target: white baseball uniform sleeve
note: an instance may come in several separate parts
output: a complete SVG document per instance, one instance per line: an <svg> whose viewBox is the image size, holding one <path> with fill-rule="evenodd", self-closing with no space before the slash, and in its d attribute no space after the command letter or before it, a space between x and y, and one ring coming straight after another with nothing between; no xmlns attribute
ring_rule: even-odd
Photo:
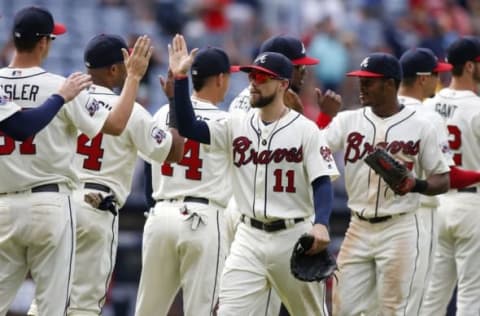
<svg viewBox="0 0 480 316"><path fill-rule="evenodd" d="M334 178L338 176L338 172L330 151L314 123L295 111L291 110L279 120L270 124L264 124L259 117L258 110L254 109L243 115L232 116L227 120L208 122L211 138L212 151L221 151L232 159L233 169L234 196L240 212L249 216L267 220L279 218L287 218L308 217L313 214L313 197L311 182L321 176L330 176Z"/></svg>
<svg viewBox="0 0 480 316"><path fill-rule="evenodd" d="M2 155L2 166L0 173L1 179L15 179L15 181L0 181L0 192L12 192L25 190L38 185L49 183L66 183L72 188L77 179L71 165L76 148L77 128L90 136L94 136L102 129L110 110L89 96L86 91L81 93L69 103L65 104L52 121L36 135L22 142L16 142L11 138L4 136L0 149L0 155ZM46 72L40 66L30 68L4 68L0 70L0 85L11 100L23 108L30 108L42 104L51 94L56 93L66 78Z"/></svg>
<svg viewBox="0 0 480 316"><path fill-rule="evenodd" d="M443 153L448 164L450 166L454 165L452 152L449 147L448 142L447 128L445 123L441 116L436 112L432 110L427 106L423 104L420 100L414 98L403 96L399 96L400 103L406 106L411 107L423 118L429 121L434 127L437 134L438 145L442 153ZM438 198L435 196L431 196L421 195L420 200L421 200L421 204L425 206L436 207L438 206ZM424 174L420 173L420 178L425 179L426 177Z"/></svg>
<svg viewBox="0 0 480 316"><path fill-rule="evenodd" d="M205 198L225 208L232 193L231 189L230 168L229 161L225 159L224 154L212 150L211 146L187 139L184 148L185 153L183 159L177 163L152 163L152 170L153 198L156 200L178 198L188 196ZM198 100L192 97L192 104L197 119L209 122L223 120L228 116L227 112L221 110L210 103ZM168 124L168 106L163 106L155 115L155 119L164 129Z"/></svg>
<svg viewBox="0 0 480 316"><path fill-rule="evenodd" d="M11 116L18 111L22 110L21 109L17 104L11 101L9 96L4 92L1 86L0 87L0 122L6 119Z"/></svg>
<svg viewBox="0 0 480 316"><path fill-rule="evenodd" d="M132 178L138 151L146 157L156 161L163 162L168 155L172 144L172 137L170 133L159 127L148 112L140 104L135 103L126 127L123 133L117 137L101 133L92 138L82 134L78 137L77 152L75 156L75 164L81 182L90 182L99 183L109 187L114 192L119 205L123 205L131 189ZM105 107L110 108L115 105L119 97L111 89L96 85L90 88L89 93L98 103Z"/></svg>

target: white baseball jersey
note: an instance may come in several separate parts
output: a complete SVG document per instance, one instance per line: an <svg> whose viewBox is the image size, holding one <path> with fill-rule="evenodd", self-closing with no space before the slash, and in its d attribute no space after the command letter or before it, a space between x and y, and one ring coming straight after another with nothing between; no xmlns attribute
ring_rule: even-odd
<svg viewBox="0 0 480 316"><path fill-rule="evenodd" d="M123 205L130 191L134 167L137 157L137 150L144 156L155 161L164 161L168 155L172 142L172 135L159 127L148 112L140 104L135 103L126 127L121 136L113 136L101 133L90 139L84 134L79 135L75 159L75 166L78 171L78 177L83 182L93 182L102 184L109 187L114 192L119 205ZM120 97L106 87L95 85L90 88L89 93L98 103L107 108L111 108Z"/></svg>
<svg viewBox="0 0 480 316"><path fill-rule="evenodd" d="M91 137L95 136L102 128L109 113L108 109L85 92L80 93L75 99L64 105L52 121L42 131L22 142L16 142L11 138L3 136L0 151L2 166L0 173L1 179L14 179L14 181L0 181L0 192L12 192L25 190L38 185L49 183L66 183L73 188L76 177L71 164L75 152L77 133L77 128ZM66 78L46 72L40 66L31 68L4 68L0 70L0 86L11 99L23 108L27 108L37 106L45 101L51 94L56 93Z"/></svg>
<svg viewBox="0 0 480 316"><path fill-rule="evenodd" d="M11 116L18 111L22 110L21 109L16 103L12 102L9 96L5 93L1 87L0 88L0 122L6 119Z"/></svg>
<svg viewBox="0 0 480 316"><path fill-rule="evenodd" d="M248 86L238 94L230 104L229 108L229 112L231 112L235 110L240 110L246 112L247 112L251 109L250 98L250 86Z"/></svg>
<svg viewBox="0 0 480 316"><path fill-rule="evenodd" d="M259 110L255 109L244 114L240 112L226 120L208 122L211 138L212 151L221 151L226 152L233 163L233 187L237 189L233 192L240 212L248 216L268 220L279 218L290 218L307 217L313 214L312 190L311 185L312 181L321 176L337 177L338 173L334 160L329 149L315 124L300 114L292 110L279 120L273 123L266 125L259 119Z"/></svg>
<svg viewBox="0 0 480 316"><path fill-rule="evenodd" d="M423 171L427 177L432 174L446 173L450 169L439 147L435 129L427 120L421 118L419 114L412 108L406 107L396 114L387 118L382 118L375 115L369 106L357 110L341 112L335 117L327 128L323 130L328 143L334 151L344 149L345 173L345 183L349 197L348 205L351 210L367 218L384 216L414 211L419 207L420 194L396 195L386 184L363 160L377 146L382 146L397 159L403 162L416 175L421 175Z"/></svg>
<svg viewBox="0 0 480 316"><path fill-rule="evenodd" d="M447 129L444 121L440 115L426 106L422 104L420 100L410 97L404 96L399 95L398 97L400 104L410 107L416 111L421 117L429 121L434 127L437 133L438 143L440 149L445 156L445 158L449 166L454 165L452 154L451 150L449 149L448 140ZM435 196L431 196L421 195L420 199L422 205L434 207L438 206L438 198ZM425 180L425 176L424 174L419 177Z"/></svg>
<svg viewBox="0 0 480 316"><path fill-rule="evenodd" d="M438 315L445 314L447 306L455 287L459 288L456 295L456 315L477 315L480 309L478 282L480 274L477 268L480 262L480 232L477 224L480 219L478 208L480 201L479 188L478 184L471 186L472 191L451 189L449 193L441 196L438 211L438 246L436 250L431 280L428 285L421 311L419 315ZM480 154L480 97L471 91L446 88L439 91L428 103L429 108L436 111L445 119L448 128L449 136L449 145L456 165L469 170L480 170L480 162L478 158Z"/></svg>
<svg viewBox="0 0 480 316"><path fill-rule="evenodd" d="M206 198L216 203L221 206L226 207L228 200L231 196L230 164L225 159L223 154L213 151L209 145L205 145L198 142L186 139L184 148L185 154L182 160L175 164L171 164L166 162L162 164L152 163L152 171L153 197L155 200L177 198L186 196L190 196ZM197 118L208 122L223 119L229 114L210 103L201 101L192 97L192 104ZM155 120L163 127L168 126L168 116L169 106L163 106L154 116Z"/></svg>
<svg viewBox="0 0 480 316"><path fill-rule="evenodd" d="M449 144L450 148L453 153L453 159L456 165L469 170L479 170L480 166L478 146L471 146L468 144L478 144L480 137L480 98L473 91L462 91L445 88L438 92L435 97L426 101L425 103L429 109L438 112L445 120L449 134Z"/></svg>

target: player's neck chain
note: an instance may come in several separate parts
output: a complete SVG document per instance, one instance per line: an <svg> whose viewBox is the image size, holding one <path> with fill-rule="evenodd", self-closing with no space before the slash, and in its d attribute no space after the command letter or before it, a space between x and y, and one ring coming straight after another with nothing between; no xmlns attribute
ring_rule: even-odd
<svg viewBox="0 0 480 316"><path fill-rule="evenodd" d="M279 124L280 119L285 115L288 110L289 109L285 107L282 111L278 118L274 121L275 122L273 127L270 131L269 133L262 133L262 129L260 127L260 116L259 114L257 118L258 122L259 132L261 140L261 144L264 146L267 145L267 139L269 139L272 134L276 129L278 124ZM262 119L263 124L266 125L272 124L273 122L264 122Z"/></svg>

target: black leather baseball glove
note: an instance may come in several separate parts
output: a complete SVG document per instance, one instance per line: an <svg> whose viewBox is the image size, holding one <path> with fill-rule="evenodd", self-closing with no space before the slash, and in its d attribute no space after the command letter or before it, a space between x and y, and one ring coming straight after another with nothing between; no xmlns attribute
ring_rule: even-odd
<svg viewBox="0 0 480 316"><path fill-rule="evenodd" d="M377 148L374 152L368 155L364 160L388 185L395 193L403 195L411 191L411 190L415 184L415 179L407 168L396 160L387 152L381 148Z"/></svg>
<svg viewBox="0 0 480 316"><path fill-rule="evenodd" d="M307 234L303 234L296 243L293 250L290 262L291 268L291 272L294 276L296 278L302 281L310 282L315 281L322 281L333 275L333 274L337 267L335 257L326 249L314 255L308 255L304 253L311 248L314 241L314 236Z"/></svg>

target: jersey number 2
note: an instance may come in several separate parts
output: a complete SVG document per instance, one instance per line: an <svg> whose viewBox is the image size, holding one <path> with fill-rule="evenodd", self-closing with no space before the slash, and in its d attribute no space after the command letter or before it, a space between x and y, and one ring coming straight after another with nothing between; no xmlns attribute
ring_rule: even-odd
<svg viewBox="0 0 480 316"><path fill-rule="evenodd" d="M456 151L460 150L461 144L462 146L461 135L461 131L457 126L453 125L448 125L447 128L448 128L449 134L453 136L453 139L449 140L449 146L451 150ZM456 153L452 156L456 166L461 166L462 164L462 156L460 153Z"/></svg>
<svg viewBox="0 0 480 316"><path fill-rule="evenodd" d="M91 170L100 170L102 163L101 158L103 158L104 151L101 146L102 144L103 135L104 134L100 133L90 140L85 134L81 134L78 138L77 143L77 153L83 155L87 156L83 163L83 168ZM90 144L87 143L90 141Z"/></svg>
<svg viewBox="0 0 480 316"><path fill-rule="evenodd" d="M14 139L8 136L4 133L0 131L0 137L3 137L4 141L3 140L3 144L0 145L0 155L8 155L12 154L16 147L16 144ZM36 146L33 142L35 136L31 136L20 143L19 147L19 151L21 155L31 155L36 154Z"/></svg>
<svg viewBox="0 0 480 316"><path fill-rule="evenodd" d="M200 170L203 164L203 160L199 158L200 150L200 143L189 139L185 142L184 149L184 155L181 161L176 164L188 167L185 171L185 175L186 179L193 180L201 180L202 174ZM173 176L173 168L171 164L166 162L161 166L161 171L162 175L167 176Z"/></svg>

